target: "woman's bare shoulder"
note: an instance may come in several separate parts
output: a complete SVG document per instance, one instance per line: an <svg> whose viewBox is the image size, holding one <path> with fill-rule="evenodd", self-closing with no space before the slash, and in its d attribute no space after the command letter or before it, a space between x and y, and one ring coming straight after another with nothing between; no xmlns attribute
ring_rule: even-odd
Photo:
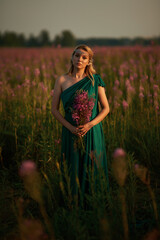
<svg viewBox="0 0 160 240"><path fill-rule="evenodd" d="M58 76L56 80L56 81L61 82L65 81L68 77L70 75L66 74L61 74L63 75Z"/></svg>
<svg viewBox="0 0 160 240"><path fill-rule="evenodd" d="M67 74L63 74L59 76L58 76L55 81L55 89L58 89L56 90L61 89L60 91L63 91L64 90L64 86L65 86L68 79L68 75Z"/></svg>
<svg viewBox="0 0 160 240"><path fill-rule="evenodd" d="M58 76L55 80L55 84L57 85L60 85L61 86L65 79L65 76L63 75Z"/></svg>

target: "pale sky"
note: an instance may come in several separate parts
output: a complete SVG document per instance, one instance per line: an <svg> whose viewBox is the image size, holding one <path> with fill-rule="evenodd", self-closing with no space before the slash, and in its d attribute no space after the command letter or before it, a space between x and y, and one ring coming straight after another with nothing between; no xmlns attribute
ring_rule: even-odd
<svg viewBox="0 0 160 240"><path fill-rule="evenodd" d="M59 34L64 30L70 30L76 38L103 37L130 37L130 38L142 36L143 37L149 37L160 36L160 0L78 0L4 0L0 0L0 30L2 34L5 30L14 31L18 33L24 33L27 38L31 33L36 36L44 29L48 30L50 34L51 40L58 34Z"/></svg>

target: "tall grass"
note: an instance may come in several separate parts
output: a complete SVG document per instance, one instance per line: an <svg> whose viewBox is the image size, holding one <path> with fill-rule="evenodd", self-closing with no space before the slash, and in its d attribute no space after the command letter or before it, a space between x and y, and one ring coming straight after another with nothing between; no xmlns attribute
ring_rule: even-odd
<svg viewBox="0 0 160 240"><path fill-rule="evenodd" d="M147 238L147 232L158 237L159 221L160 182L159 178L160 160L160 65L160 47L156 46L148 47L134 46L136 47L94 47L95 59L94 63L97 70L106 84L106 93L110 107L110 114L102 121L104 131L109 172L110 190L107 191L105 178L100 176L98 190L94 185L96 179L90 178L91 191L84 200L79 187L79 197L72 203L71 188L66 168L66 186L63 180L62 174L59 168L61 147L61 124L51 115L51 103L55 80L59 76L68 70L70 57L73 49L67 48L61 49L47 48L41 49L1 48L0 53L0 92L0 113L1 149L0 153L1 169L1 196L0 200L1 212L1 236L5 239L27 238L26 228L39 229L40 235L34 235L34 239L44 239L50 236L43 214L36 201L26 190L22 180L18 175L18 170L23 160L33 160L38 168L42 181L41 185L42 189L41 196L44 202L44 211L55 233L55 239L140 239ZM126 152L127 160L127 175L122 190L117 183L112 170L113 153L116 148L122 148ZM150 173L150 183L149 188L135 173L134 168L135 164L143 165ZM123 221L124 211L128 229L125 233ZM64 110L61 101L60 110L64 116ZM23 218L22 225L19 224L19 217Z"/></svg>

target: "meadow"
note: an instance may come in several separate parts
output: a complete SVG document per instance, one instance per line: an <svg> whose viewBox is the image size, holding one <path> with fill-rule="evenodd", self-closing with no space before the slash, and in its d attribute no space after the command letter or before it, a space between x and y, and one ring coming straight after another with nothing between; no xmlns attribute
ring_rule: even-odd
<svg viewBox="0 0 160 240"><path fill-rule="evenodd" d="M140 46L126 47L93 47L94 57L93 66L106 84L106 95L109 102L110 112L102 122L104 131L108 164L110 190L107 192L105 179L102 179L101 187L97 193L92 187L92 194L87 196L88 208L72 205L69 184L65 188L62 178L62 174L59 168L61 147L61 135L62 125L51 115L51 106L55 80L58 76L67 72L69 68L72 48L0 48L0 55L0 143L0 185L1 189L0 200L0 239L9 240L27 239L86 240L121 240L126 239L135 240L160 239L160 46L154 46L144 47ZM25 160L31 164L31 174L26 177L20 171ZM60 112L64 115L63 103L60 101ZM66 180L69 181L66 169ZM93 178L90 183L94 185Z"/></svg>

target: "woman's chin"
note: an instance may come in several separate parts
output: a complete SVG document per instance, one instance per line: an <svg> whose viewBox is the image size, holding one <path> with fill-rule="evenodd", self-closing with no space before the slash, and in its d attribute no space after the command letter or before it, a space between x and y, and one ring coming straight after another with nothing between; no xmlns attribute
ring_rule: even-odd
<svg viewBox="0 0 160 240"><path fill-rule="evenodd" d="M81 65L77 65L79 64L75 65L75 68L78 69L84 69L82 68L86 69Z"/></svg>

